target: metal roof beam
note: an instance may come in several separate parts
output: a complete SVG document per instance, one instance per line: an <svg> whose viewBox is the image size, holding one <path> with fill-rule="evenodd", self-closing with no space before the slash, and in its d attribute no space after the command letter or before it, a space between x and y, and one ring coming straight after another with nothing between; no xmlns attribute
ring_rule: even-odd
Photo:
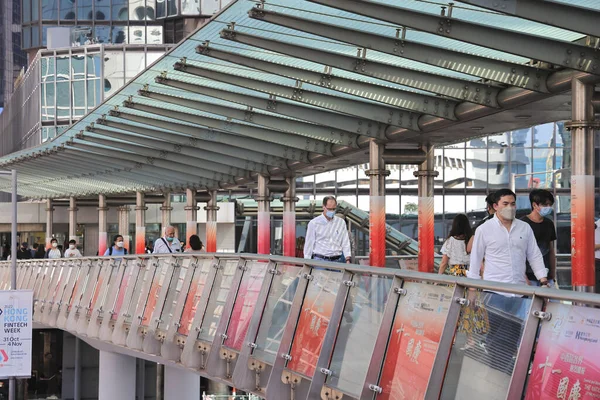
<svg viewBox="0 0 600 400"><path fill-rule="evenodd" d="M280 157L309 163L308 152L294 147L284 145L286 139L286 135L282 133L272 132L267 136L269 140L261 139L260 135L263 130L249 126L229 123L229 121L211 121L201 116L170 110L144 104L128 102L125 107L156 115L160 115L165 117L216 129L223 130L228 133L229 142L235 141L239 138L252 139L249 141L257 145L252 150L267 152Z"/></svg>
<svg viewBox="0 0 600 400"><path fill-rule="evenodd" d="M548 92L545 83L551 71L537 69L533 67L511 63L505 61L482 57L408 40L402 35L400 29L395 30L397 37L384 36L317 21L255 8L249 12L251 18L264 20L264 21L347 43L408 59L497 82L541 92ZM296 57L303 57L299 53Z"/></svg>
<svg viewBox="0 0 600 400"><path fill-rule="evenodd" d="M220 115L227 117L286 132L293 132L302 136L310 136L316 140L325 141L331 143L342 144L354 147L358 147L357 143L358 135L353 133L335 130L321 126L300 121L255 112L252 108L244 110L237 108L229 107L195 99L188 99L170 95L150 90L140 90L138 92L141 96L184 106L190 108Z"/></svg>
<svg viewBox="0 0 600 400"><path fill-rule="evenodd" d="M325 111L317 108L304 106L283 101L279 101L275 98L266 98L258 96L238 93L193 83L186 82L166 76L161 76L156 78L156 82L171 87L189 91L200 94L267 111L299 119L320 125L355 133L360 134L371 121L353 116L341 114L333 114L329 111ZM378 129L385 130L384 124L379 124Z"/></svg>
<svg viewBox="0 0 600 400"><path fill-rule="evenodd" d="M211 45L206 43L197 47L197 52L203 55L256 69L340 92L403 109L441 117L448 119L455 119L454 112L456 101L409 91L405 89L388 87L339 76L329 69L330 65L326 59L310 60L325 65L324 71L320 72L289 66L279 62L275 63L218 49ZM400 84L411 87L427 90L412 82L417 82L411 75L425 75L429 78L441 80L445 79L435 75L405 69L406 75ZM233 30L225 30L221 32L222 37L236 41L237 32ZM357 71L360 62L367 62L365 58L357 57L353 66ZM464 92L464 82L457 82L458 88L452 92ZM305 51L309 52L311 48L303 48L301 52L295 54L302 58L306 58ZM385 65L388 73L393 72L394 67L390 65ZM353 72L352 68L345 68ZM424 79L420 79L422 84Z"/></svg>
<svg viewBox="0 0 600 400"><path fill-rule="evenodd" d="M77 135L77 139L98 144L102 146L112 147L115 151L119 151L126 157L128 157L127 152L132 152L132 159L139 159L140 156L146 157L153 160L155 165L162 167L161 165L170 164L169 168L177 171L181 170L189 174L215 181L233 184L236 183L235 177L202 168L194 165L194 162L200 164L199 160L179 155L177 156L177 160L172 159L168 159L169 153L165 151L158 151L150 148L129 143L120 142L111 138L102 138L87 133ZM195 167L190 170L189 167Z"/></svg>
<svg viewBox="0 0 600 400"><path fill-rule="evenodd" d="M218 71L181 62L177 62L174 66L175 70L186 72L198 76L265 93L275 96L310 105L371 120L370 127L358 133L379 139L384 139L385 137L377 122L409 129L416 131L420 130L417 121L421 114L361 101L326 94L304 89L299 81L296 87L287 86ZM332 119L336 116L332 114Z"/></svg>
<svg viewBox="0 0 600 400"><path fill-rule="evenodd" d="M159 140L173 143L176 145L186 146L197 150L199 156L201 153L205 159L211 161L218 162L251 172L265 174L269 174L269 166L265 164L259 163L236 157L231 155L231 147L218 144L207 141L202 141L189 136L178 133L174 133L152 129L131 125L105 118L97 119L97 124L127 132L130 132L149 137ZM260 159L263 155L252 152L256 159Z"/></svg>
<svg viewBox="0 0 600 400"><path fill-rule="evenodd" d="M505 14L513 15L518 17L569 30L582 33L596 37L600 37L600 13L596 10L550 1L514 0L503 1L491 0L458 0L458 1Z"/></svg>
<svg viewBox="0 0 600 400"><path fill-rule="evenodd" d="M343 70L434 93L455 99L493 107L498 107L496 98L500 88L477 82L406 68L377 61L368 58L368 52L362 49L361 56L352 56L295 44L238 31L227 29L220 32L223 38L237 42L321 64L333 68L338 68ZM436 97L426 96L422 102L421 109L415 109L427 114L440 116L452 119L456 102ZM329 88L329 84L337 86L340 78L324 73L320 74L311 71L305 79L311 79L317 83L324 82ZM208 55L220 58L221 50L216 50L203 44L198 49L205 48ZM280 64L269 64L272 69L279 70ZM388 89L389 92L396 89ZM401 104L393 104L401 107ZM392 99L387 101L396 101Z"/></svg>
<svg viewBox="0 0 600 400"><path fill-rule="evenodd" d="M307 0L316 3L402 26L409 27L432 34L518 55L536 60L544 61L555 65L595 74L600 74L600 53L592 48L574 43L550 39L466 21L447 16L429 14L401 7L394 7L370 1L358 0Z"/></svg>
<svg viewBox="0 0 600 400"><path fill-rule="evenodd" d="M143 146L136 154L150 155L150 149L158 150L158 156L164 156L165 159L170 159L180 163L189 165L196 168L200 168L208 172L213 171L223 174L232 178L237 177L250 178L249 171L226 165L213 158L212 160L207 160L203 157L205 152L192 148L176 144L169 150L171 143L140 136L100 128L95 125L92 127L88 127L86 130L104 137L127 141L134 144L133 147L139 145ZM149 154L142 154L146 152Z"/></svg>

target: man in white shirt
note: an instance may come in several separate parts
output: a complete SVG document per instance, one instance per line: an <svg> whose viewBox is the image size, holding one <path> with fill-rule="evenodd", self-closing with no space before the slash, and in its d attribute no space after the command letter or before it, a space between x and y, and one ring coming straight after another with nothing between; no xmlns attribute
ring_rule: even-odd
<svg viewBox="0 0 600 400"><path fill-rule="evenodd" d="M310 221L308 225L304 247L304 258L327 261L351 263L351 249L349 237L346 225L343 219L335 216L337 205L336 197L328 196L323 199L323 212L317 217Z"/></svg>
<svg viewBox="0 0 600 400"><path fill-rule="evenodd" d="M79 250L78 250L76 245L76 241L72 239L72 240L69 241L69 247L64 253L64 257L67 258L71 258L82 257L82 255Z"/></svg>
<svg viewBox="0 0 600 400"><path fill-rule="evenodd" d="M174 253L181 252L181 244L175 236L175 230L173 226L168 226L165 230L165 236L160 238L155 241L154 245L153 254L159 254Z"/></svg>

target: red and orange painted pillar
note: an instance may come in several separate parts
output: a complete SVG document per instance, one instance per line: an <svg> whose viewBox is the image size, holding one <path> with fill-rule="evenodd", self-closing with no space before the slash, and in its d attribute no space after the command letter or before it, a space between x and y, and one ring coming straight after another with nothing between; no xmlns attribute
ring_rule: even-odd
<svg viewBox="0 0 600 400"><path fill-rule="evenodd" d="M51 241L53 233L53 213L54 209L52 200L48 199L46 202L46 239L45 241L46 249L50 249L51 247Z"/></svg>
<svg viewBox="0 0 600 400"><path fill-rule="evenodd" d="M124 242L124 246L127 250L130 255L131 252L130 245L129 224L129 220L130 220L129 216L130 208L125 205L118 207L119 227L119 234L123 236Z"/></svg>
<svg viewBox="0 0 600 400"><path fill-rule="evenodd" d="M69 199L69 206L68 210L69 214L69 240L77 240L77 213L78 209L76 203L76 198L72 196Z"/></svg>
<svg viewBox="0 0 600 400"><path fill-rule="evenodd" d="M270 254L271 240L270 208L270 195L268 187L268 177L259 174L258 179L258 195L256 198L258 204L257 227L257 246L258 254Z"/></svg>
<svg viewBox="0 0 600 400"><path fill-rule="evenodd" d="M283 203L283 255L287 257L296 257L296 213L295 206L297 201L299 200L296 196L296 181L295 177L286 178L287 185L287 189L282 199Z"/></svg>
<svg viewBox="0 0 600 400"><path fill-rule="evenodd" d="M438 174L434 168L434 151L433 146L428 145L423 147L425 154L425 161L419 165L419 169L414 174L418 179L418 246L419 250L418 261L418 268L420 272L434 272L434 193L434 179Z"/></svg>
<svg viewBox="0 0 600 400"><path fill-rule="evenodd" d="M220 209L217 205L217 191L210 191L210 197L208 200L207 205L204 209L207 211L206 234L206 251L209 253L215 253L217 250L217 211Z"/></svg>
<svg viewBox="0 0 600 400"><path fill-rule="evenodd" d="M385 167L385 163L382 157L385 145L374 140L371 140L369 149L370 151L370 169L365 172L370 180L370 195L369 232L369 265L379 267L385 267L386 261L386 223L385 200L385 179L389 174Z"/></svg>
<svg viewBox="0 0 600 400"><path fill-rule="evenodd" d="M136 192L136 205L135 209L136 213L135 245L135 254L144 254L146 245L145 238L146 229L145 224L146 219L145 214L147 208L145 204L145 196L143 192Z"/></svg>
<svg viewBox="0 0 600 400"><path fill-rule="evenodd" d="M98 199L99 203L98 210L99 231L98 246L98 255L103 256L106 251L108 247L107 220L107 216L108 210L106 196L102 194L100 194Z"/></svg>
<svg viewBox="0 0 600 400"><path fill-rule="evenodd" d="M197 214L198 208L197 204L196 189L186 189L186 204L185 208L186 214L186 243L185 247L189 249L190 236L197 234L198 223L197 218Z"/></svg>
<svg viewBox="0 0 600 400"><path fill-rule="evenodd" d="M573 291L592 292L600 288L596 288L596 278L594 248L594 232L595 228L594 215L595 190L594 185L594 139L595 131L600 125L595 119L594 107L592 101L594 94L594 84L586 84L573 77L572 86L572 121L565 124L572 134L572 166L571 189L571 224L572 280Z"/></svg>

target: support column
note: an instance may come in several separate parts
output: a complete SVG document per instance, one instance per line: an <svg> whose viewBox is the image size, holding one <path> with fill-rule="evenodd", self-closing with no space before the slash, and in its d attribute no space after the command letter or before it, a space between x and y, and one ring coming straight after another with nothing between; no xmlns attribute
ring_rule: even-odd
<svg viewBox="0 0 600 400"><path fill-rule="evenodd" d="M135 209L136 213L136 219L135 242L135 254L144 254L146 245L145 238L145 220L146 222L145 213L148 208L145 205L145 197L143 192L136 192L136 205Z"/></svg>
<svg viewBox="0 0 600 400"><path fill-rule="evenodd" d="M108 209L107 205L106 196L100 193L99 198L98 216L99 224L99 230L98 255L100 256L104 255L108 246L107 227L108 229L107 218Z"/></svg>
<svg viewBox="0 0 600 400"><path fill-rule="evenodd" d="M51 199L48 199L46 203L46 239L45 243L46 245L46 249L49 249L51 246L51 241L53 233L53 211L55 210Z"/></svg>
<svg viewBox="0 0 600 400"><path fill-rule="evenodd" d="M217 205L217 191L214 190L209 192L210 198L207 203L207 206L203 209L205 209L207 213L206 232L206 251L209 253L213 253L217 251L217 211L220 209Z"/></svg>
<svg viewBox="0 0 600 400"><path fill-rule="evenodd" d="M571 216L572 276L573 291L594 292L596 280L594 249L594 203L595 199L594 190L594 140L595 130L600 126L599 122L594 120L594 110L592 100L594 93L594 85L585 83L573 78L572 85L572 121L565 124L572 134Z"/></svg>
<svg viewBox="0 0 600 400"><path fill-rule="evenodd" d="M77 224L77 213L78 209L76 203L76 197L69 197L69 206L68 210L69 214L69 240L76 240Z"/></svg>
<svg viewBox="0 0 600 400"><path fill-rule="evenodd" d="M165 400L198 400L200 397L200 376L192 372L167 366L165 368L165 375L164 386Z"/></svg>
<svg viewBox="0 0 600 400"><path fill-rule="evenodd" d="M257 240L258 254L270 254L271 240L270 209L270 196L268 186L268 177L259 174L258 179L258 194L256 198L258 204L257 227Z"/></svg>
<svg viewBox="0 0 600 400"><path fill-rule="evenodd" d="M123 236L124 240L124 246L127 250L129 255L131 252L130 246L129 223L129 215L130 209L127 205L118 207L119 225L119 234Z"/></svg>
<svg viewBox="0 0 600 400"><path fill-rule="evenodd" d="M419 250L418 263L419 272L434 272L434 178L438 176L438 172L434 171L434 150L433 146L428 145L423 147L426 157L424 162L419 165L419 169L413 175L418 178L418 246Z"/></svg>
<svg viewBox="0 0 600 400"><path fill-rule="evenodd" d="M199 208L197 205L196 193L196 189L186 189L186 204L185 208L186 214L186 248L189 248L190 238L191 235L196 235L198 229L197 212Z"/></svg>
<svg viewBox="0 0 600 400"><path fill-rule="evenodd" d="M124 355L103 351L99 351L99 400L130 399L135 399L136 379L136 358Z"/></svg>
<svg viewBox="0 0 600 400"><path fill-rule="evenodd" d="M173 209L171 205L171 193L164 193L164 199L163 204L160 209L161 211L161 236L164 236L166 227L171 225L171 213Z"/></svg>
<svg viewBox="0 0 600 400"><path fill-rule="evenodd" d="M374 140L370 140L370 169L366 171L366 175L369 176L370 184L369 243L370 250L369 257L370 266L385 267L386 261L386 224L385 201L385 179L389 174L385 167L385 162L382 157L385 145Z"/></svg>
<svg viewBox="0 0 600 400"><path fill-rule="evenodd" d="M286 179L288 188L285 192L283 199L282 197L283 205L283 255L287 257L296 257L296 213L295 206L297 201L299 200L296 196L296 177L290 177Z"/></svg>

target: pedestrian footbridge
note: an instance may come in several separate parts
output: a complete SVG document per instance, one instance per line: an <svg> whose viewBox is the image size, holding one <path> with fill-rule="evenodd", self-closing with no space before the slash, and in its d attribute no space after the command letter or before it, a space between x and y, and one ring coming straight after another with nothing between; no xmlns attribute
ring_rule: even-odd
<svg viewBox="0 0 600 400"><path fill-rule="evenodd" d="M591 322L600 320L599 310L582 305L600 305L600 295L509 285L393 269L365 267L274 256L242 254L183 254L24 261L18 263L17 288L34 290L34 320L37 325L68 331L101 350L129 355L189 371L269 399L451 399L472 398L507 399L538 399L561 390L574 390L576 377L582 395L586 391L583 380L599 382L600 368L590 341L579 341L571 334L583 330L591 338L599 336L600 329ZM2 290L10 286L10 263L0 263ZM488 289L516 295L499 304L491 301ZM532 351L537 344L537 353L532 363Z"/></svg>

